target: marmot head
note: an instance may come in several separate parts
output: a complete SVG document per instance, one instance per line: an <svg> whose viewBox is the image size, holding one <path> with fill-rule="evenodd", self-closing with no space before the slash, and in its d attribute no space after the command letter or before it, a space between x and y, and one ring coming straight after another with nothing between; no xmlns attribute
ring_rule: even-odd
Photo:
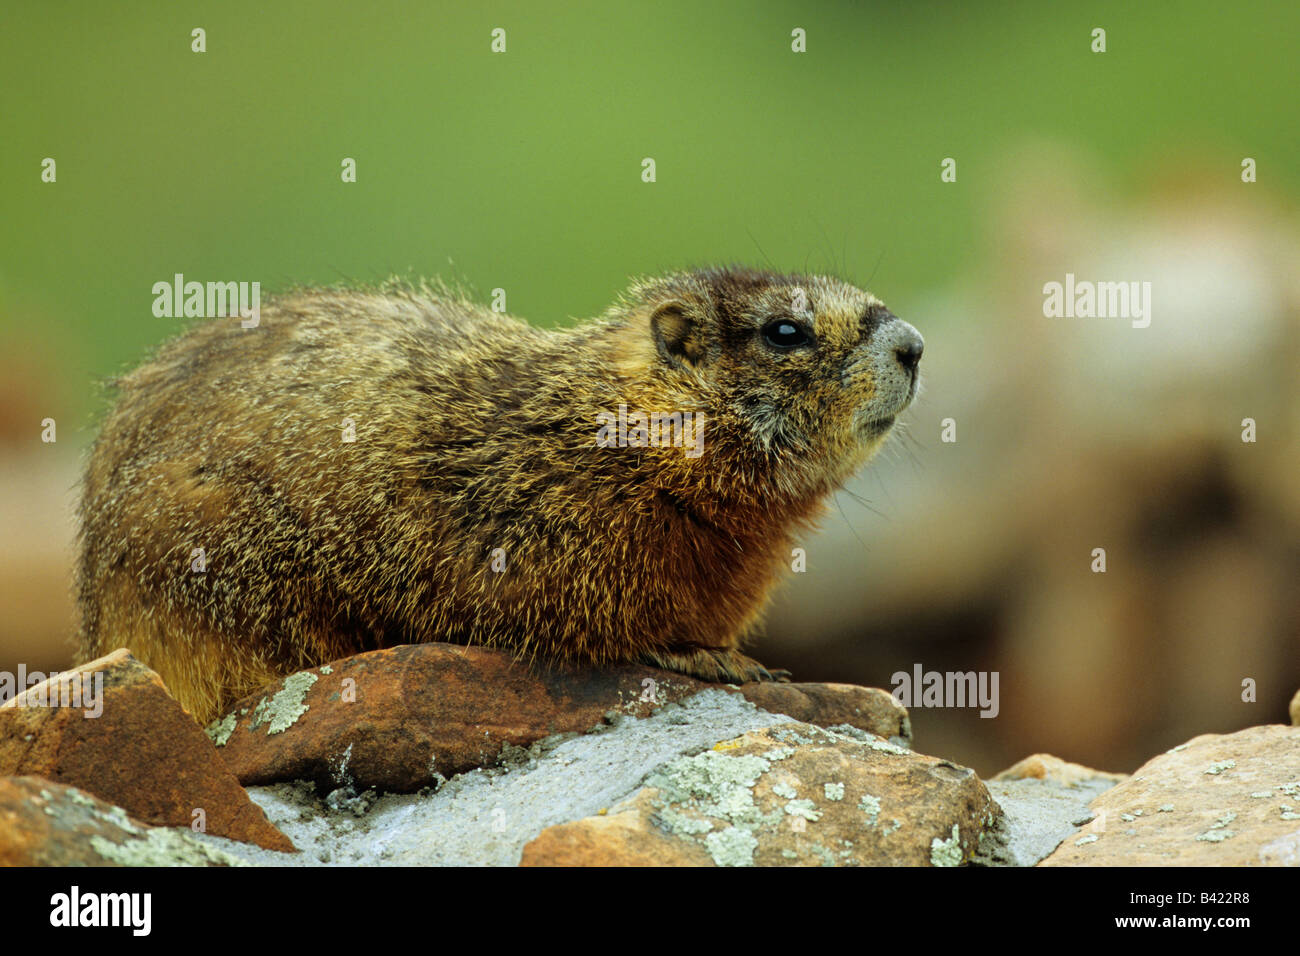
<svg viewBox="0 0 1300 956"><path fill-rule="evenodd" d="M653 365L666 389L658 396L682 409L701 408L708 416L705 441L758 450L778 473L773 475L789 486L839 484L879 447L896 418L917 393L923 339L913 327L895 316L875 296L837 279L813 275L787 275L736 267L675 274L635 284L623 314L635 317L628 331L645 336L643 359Z"/></svg>

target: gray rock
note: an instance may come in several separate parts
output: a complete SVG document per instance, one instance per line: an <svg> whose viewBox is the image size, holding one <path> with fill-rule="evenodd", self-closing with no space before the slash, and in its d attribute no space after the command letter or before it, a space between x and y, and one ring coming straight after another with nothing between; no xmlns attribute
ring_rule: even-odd
<svg viewBox="0 0 1300 956"><path fill-rule="evenodd" d="M983 841L975 859L976 865L997 866L1032 866L1053 852L1065 838L1075 833L1078 825L1094 817L1088 805L1097 796L1115 786L1116 780L1099 777L1074 784L1065 784L1049 779L994 780L985 782L989 792L1005 813L995 833Z"/></svg>

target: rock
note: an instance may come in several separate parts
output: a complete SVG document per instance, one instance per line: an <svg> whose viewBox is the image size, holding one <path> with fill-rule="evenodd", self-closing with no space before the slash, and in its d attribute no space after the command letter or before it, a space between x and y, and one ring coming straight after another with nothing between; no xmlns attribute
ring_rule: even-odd
<svg viewBox="0 0 1300 956"><path fill-rule="evenodd" d="M1300 726L1300 690L1298 690L1291 700L1289 707L1289 712L1292 726Z"/></svg>
<svg viewBox="0 0 1300 956"><path fill-rule="evenodd" d="M0 777L0 866L70 866L83 867L189 865L244 865L239 859L207 845L186 831L154 828L128 816L122 808L104 802L77 789L38 777Z"/></svg>
<svg viewBox="0 0 1300 956"><path fill-rule="evenodd" d="M713 866L715 861L704 847L692 841L671 838L655 827L646 825L646 821L654 818L659 790L643 789L612 811L548 828L525 846L520 866L650 866L654 867Z"/></svg>
<svg viewBox="0 0 1300 956"><path fill-rule="evenodd" d="M432 643L371 651L290 676L267 692L246 698L208 729L228 765L246 786L308 778L325 790L346 786L397 792L416 791L473 768L495 765L507 754L555 734L582 733L602 724L611 713L641 716L717 686L654 668L630 665L600 669L530 666L517 662L508 651ZM906 710L882 690L831 684L751 684L732 690L774 712L856 727L881 736L911 739Z"/></svg>
<svg viewBox="0 0 1300 956"><path fill-rule="evenodd" d="M838 683L750 683L740 686L739 691L748 701L769 712L783 714L801 722L830 727L845 724L892 741L906 747L912 746L912 732L908 711L891 694L881 689Z"/></svg>
<svg viewBox="0 0 1300 956"><path fill-rule="evenodd" d="M1076 832L1078 825L1092 817L1088 804L1099 792L1098 787L1068 786L1049 780L1022 779L1003 781L989 780L986 785L993 799L1004 812L996 831L983 841L974 862L984 866L1033 866L1052 853L1062 841ZM1103 789L1114 784L1104 783Z"/></svg>
<svg viewBox="0 0 1300 956"><path fill-rule="evenodd" d="M1272 865L1300 862L1300 728L1269 724L1225 735L1205 734L1148 761L1130 777L1092 801L1093 820L1062 843L1041 865Z"/></svg>
<svg viewBox="0 0 1300 956"><path fill-rule="evenodd" d="M1268 866L1300 867L1300 830L1291 833L1270 842L1261 847L1259 854L1261 863Z"/></svg>
<svg viewBox="0 0 1300 956"><path fill-rule="evenodd" d="M675 759L650 774L643 787L605 813L546 829L524 848L521 863L528 866L695 865L960 865L973 857L982 835L997 822L998 809L973 771L940 759L919 755L864 732L840 733L796 722L751 732L705 751Z"/></svg>
<svg viewBox="0 0 1300 956"><path fill-rule="evenodd" d="M1025 758L993 777L994 781L1044 780L1067 786L1072 786L1099 781L1107 781L1112 785L1128 778L1125 774L1101 771L1082 765L1068 762L1049 754L1035 754Z"/></svg>
<svg viewBox="0 0 1300 956"><path fill-rule="evenodd" d="M32 687L0 707L0 775L29 775L76 787L122 808L146 824L190 828L200 810L207 832L275 850L292 852L294 847L250 799L199 726L167 692L159 676L122 649ZM71 690L98 686L100 690L67 707Z"/></svg>
<svg viewBox="0 0 1300 956"><path fill-rule="evenodd" d="M378 795L360 820L346 807L337 813L312 783L285 783L250 788L250 793L303 852L289 857L242 844L232 851L253 862L275 865L363 865L379 863L403 866L513 866L519 863L524 846L546 828L601 814L641 788L646 776L665 764L749 732L793 721L755 708L740 695L711 687L676 704L665 705L644 718L620 717L591 733L547 740L530 748L525 759L511 759L502 767L469 770L436 790Z"/></svg>
<svg viewBox="0 0 1300 956"><path fill-rule="evenodd" d="M992 797L1003 810L1003 816L995 833L983 841L975 862L988 866L1032 866L1051 854L1064 839L1075 833L1078 825L1092 818L1089 802L1127 777L1123 774L1111 773L1068 762L1049 754L1033 754L993 777L986 785Z"/></svg>

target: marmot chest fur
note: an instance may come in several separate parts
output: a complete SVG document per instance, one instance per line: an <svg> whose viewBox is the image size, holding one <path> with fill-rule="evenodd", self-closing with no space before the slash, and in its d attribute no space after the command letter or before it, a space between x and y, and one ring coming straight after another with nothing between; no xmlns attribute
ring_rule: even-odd
<svg viewBox="0 0 1300 956"><path fill-rule="evenodd" d="M255 329L230 318L210 320L164 345L155 357L115 383L120 393L91 453L82 500L79 578L83 662L122 645L158 672L181 703L203 722L279 675L368 649L433 640L509 647L525 658L599 664L638 660L709 680L741 682L773 676L741 651L790 558L795 534L821 513L826 497L873 454L916 391L922 338L869 294L833 278L714 268L636 283L603 317L568 330L546 331L431 290L298 292L264 307Z"/></svg>

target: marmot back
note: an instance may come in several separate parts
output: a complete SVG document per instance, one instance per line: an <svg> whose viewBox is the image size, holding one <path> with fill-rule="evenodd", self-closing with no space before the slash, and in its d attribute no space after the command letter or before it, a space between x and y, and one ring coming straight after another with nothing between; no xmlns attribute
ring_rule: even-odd
<svg viewBox="0 0 1300 956"><path fill-rule="evenodd" d="M79 597L83 616L80 661L124 645L160 674L172 692L201 722L280 675L369 649L430 640L505 646L528 658L599 664L640 660L709 680L771 679L772 674L741 652L790 556L794 533L819 515L825 498L873 453L916 390L921 337L869 294L831 278L719 268L639 282L601 318L565 331L545 331L431 290L298 292L263 307L259 326L245 330L237 319L210 319L163 346L156 357L116 382L120 394L92 450L81 507Z"/></svg>

